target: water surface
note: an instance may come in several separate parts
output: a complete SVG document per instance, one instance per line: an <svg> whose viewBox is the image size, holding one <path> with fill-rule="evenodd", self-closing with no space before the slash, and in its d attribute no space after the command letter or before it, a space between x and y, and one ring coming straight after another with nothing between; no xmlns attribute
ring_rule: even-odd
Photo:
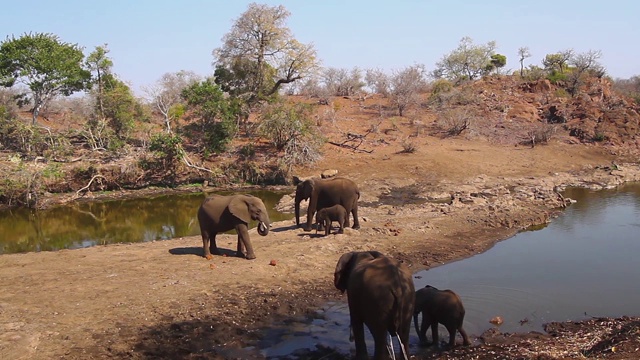
<svg viewBox="0 0 640 360"><path fill-rule="evenodd" d="M0 254L80 248L98 245L164 240L184 236L199 235L199 228L196 213L206 194L200 193L164 195L146 198L89 202L79 202L37 211L24 208L0 211ZM275 209L275 205L286 192L258 191L248 191L242 193L248 193L261 198L265 204L272 222L294 218L292 214L279 213ZM224 195L230 192L217 192Z"/></svg>
<svg viewBox="0 0 640 360"><path fill-rule="evenodd" d="M640 183L621 187L615 190L593 191L582 189L568 189L563 196L578 200L549 225L520 233L498 244L486 252L469 258L414 274L416 289L428 284L443 289L452 289L460 295L466 308L465 329L471 337L477 336L494 325L488 322L495 316L501 316L505 321L500 327L501 332L515 332L542 331L542 324L553 321L580 320L592 316L640 316L640 267L636 258L640 255ZM258 345L263 355L276 358L289 356L297 349L312 349L318 345L332 348L345 355L354 350L354 344L348 342L348 307L345 302L328 304L318 311L317 318L298 323L276 324L273 331L265 333L265 340ZM412 328L410 338L410 353L415 354L423 351L418 345L417 335ZM371 355L374 341L365 330L367 344ZM447 331L441 326L440 341L448 339Z"/></svg>
<svg viewBox="0 0 640 360"><path fill-rule="evenodd" d="M580 320L588 317L634 315L640 315L640 285L636 284L640 274L637 257L640 253L640 184L632 184L615 190L595 191L584 189L569 189L563 195L576 200L563 214L541 230L522 232L510 239L499 243L487 252L459 261L418 273L415 282L417 289L427 284L443 289L450 288L460 295L466 308L465 329L477 335L492 326L488 321L496 315L505 319L499 330L506 332L542 330L542 324L552 321Z"/></svg>

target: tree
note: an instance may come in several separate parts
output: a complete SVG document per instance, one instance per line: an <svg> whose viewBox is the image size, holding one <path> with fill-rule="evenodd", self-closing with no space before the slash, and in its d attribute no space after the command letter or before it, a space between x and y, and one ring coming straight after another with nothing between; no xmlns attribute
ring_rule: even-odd
<svg viewBox="0 0 640 360"><path fill-rule="evenodd" d="M571 66L570 70L571 70L567 77L568 81L567 90L573 97L577 94L581 86L584 85L588 77L595 77L602 78L605 74L605 69L598 61L602 55L601 51L597 50L590 50L590 51L572 56L568 61Z"/></svg>
<svg viewBox="0 0 640 360"><path fill-rule="evenodd" d="M391 104L398 110L399 116L403 116L406 109L417 103L419 94L426 89L426 71L425 66L421 64L417 64L397 71L393 71L390 76L378 69L373 69L367 70L366 76L367 84L373 91L382 95L390 99Z"/></svg>
<svg viewBox="0 0 640 360"><path fill-rule="evenodd" d="M98 105L98 109L101 117L104 118L104 82L103 78L106 74L110 74L113 63L111 59L107 55L109 51L106 43L102 46L97 46L93 52L88 55L85 64L88 70L95 74L94 83L97 84L97 93L96 98Z"/></svg>
<svg viewBox="0 0 640 360"><path fill-rule="evenodd" d="M195 115L200 118L200 131L203 135L204 146L207 151L211 151L219 153L225 151L228 144L235 134L237 130L236 120L240 111L240 102L236 99L227 97L217 84L211 79L207 79L203 81L194 83L183 90L181 96L187 103L188 108L192 109Z"/></svg>
<svg viewBox="0 0 640 360"><path fill-rule="evenodd" d="M91 76L90 72L82 68L84 55L78 45L61 42L56 35L44 33L29 34L16 38L6 39L0 46L0 86L11 87L17 82L26 85L30 92L31 98L29 98L27 93L21 93L20 104L24 105L32 101L33 124L36 124L39 112L51 99L58 95L68 96L75 92L88 88Z"/></svg>
<svg viewBox="0 0 640 360"><path fill-rule="evenodd" d="M487 66L490 62L496 48L496 41L491 41L484 45L475 45L470 37L463 37L458 47L450 53L446 55L436 64L436 68L433 72L434 77L439 78L444 77L452 81L457 82L464 80L472 80L484 75L487 71Z"/></svg>
<svg viewBox="0 0 640 360"><path fill-rule="evenodd" d="M365 85L362 79L362 73L360 69L356 67L351 70L328 67L322 71L322 77L324 85L328 93L333 96L350 96L361 90Z"/></svg>
<svg viewBox="0 0 640 360"><path fill-rule="evenodd" d="M520 76L524 78L524 60L532 56L530 52L528 47L522 47L518 49L519 60L521 68L520 71Z"/></svg>
<svg viewBox="0 0 640 360"><path fill-rule="evenodd" d="M573 49L569 49L553 54L547 54L543 60L543 64L546 70L550 72L558 72L563 74L567 67L570 59L573 57Z"/></svg>
<svg viewBox="0 0 640 360"><path fill-rule="evenodd" d="M146 117L142 106L139 101L135 98L131 90L127 84L117 78L112 74L103 74L104 86L104 90L103 94L104 98L104 117L117 138L121 140L127 138L134 125L136 119L142 120Z"/></svg>
<svg viewBox="0 0 640 360"><path fill-rule="evenodd" d="M277 92L281 85L290 83L302 79L311 74L318 65L314 47L310 44L302 44L293 37L289 28L285 26L286 21L290 14L283 5L271 7L263 4L251 3L248 8L235 22L230 32L222 38L223 46L213 50L214 64L219 78L224 76L226 84L234 84L234 88L242 91L238 96L244 96L249 103L254 103Z"/></svg>
<svg viewBox="0 0 640 360"><path fill-rule="evenodd" d="M290 104L282 102L276 102L265 107L260 115L261 121L259 128L261 135L269 140L275 147L279 151L283 151L281 158L281 162L289 172L294 165L309 164L318 160L321 156L321 148L324 142L324 138L319 134L315 125L311 117L311 109L309 105L300 103L294 104Z"/></svg>
<svg viewBox="0 0 640 360"><path fill-rule="evenodd" d="M388 95L392 103L398 110L399 116L403 116L406 109L418 102L418 96L426 87L425 75L426 71L424 65L414 65L398 71L394 71L389 82L390 85Z"/></svg>
<svg viewBox="0 0 640 360"><path fill-rule="evenodd" d="M500 69L505 66L507 61L506 56L505 56L501 54L494 54L490 56L490 61L487 69L490 71L495 70L498 75L500 73Z"/></svg>
<svg viewBox="0 0 640 360"><path fill-rule="evenodd" d="M199 76L192 72L183 70L175 73L166 73L153 85L144 89L154 107L163 116L167 133L172 133L171 122L177 119L181 112L178 107L182 100L181 94L184 89L199 81Z"/></svg>

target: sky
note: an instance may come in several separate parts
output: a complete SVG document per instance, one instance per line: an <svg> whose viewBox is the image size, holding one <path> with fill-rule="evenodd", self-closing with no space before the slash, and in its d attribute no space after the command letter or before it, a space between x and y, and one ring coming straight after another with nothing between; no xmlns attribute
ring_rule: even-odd
<svg viewBox="0 0 640 360"><path fill-rule="evenodd" d="M496 52L507 56L506 69L519 70L518 48L527 46L533 56L525 60L525 65L540 65L545 55L568 49L578 52L601 50L601 62L613 78L627 78L640 74L640 48L637 43L640 36L640 0L541 0L537 1L481 0L396 0L392 1L328 0L254 1L274 6L283 5L291 14L286 24L299 42L314 44L322 66L340 68L380 69L390 71L417 64L424 64L430 72L441 58L456 48L463 37L470 36L476 45L496 41ZM42 32L56 34L63 42L79 44L87 55L97 46L108 44L114 72L140 95L144 86L152 85L165 73L186 70L205 76L213 75L212 50L221 46L221 40L252 1L238 0L114 0L103 2L84 0L21 0L1 3L0 41L30 33Z"/></svg>

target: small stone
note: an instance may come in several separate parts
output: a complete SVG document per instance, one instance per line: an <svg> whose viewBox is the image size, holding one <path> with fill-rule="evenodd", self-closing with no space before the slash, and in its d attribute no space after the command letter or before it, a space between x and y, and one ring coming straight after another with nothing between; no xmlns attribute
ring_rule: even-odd
<svg viewBox="0 0 640 360"><path fill-rule="evenodd" d="M498 326L502 324L503 322L503 321L502 317L498 316L496 316L490 320L490 324L491 323Z"/></svg>
<svg viewBox="0 0 640 360"><path fill-rule="evenodd" d="M278 265L277 264L277 261L274 259L272 259L269 264L269 265L274 266Z"/></svg>

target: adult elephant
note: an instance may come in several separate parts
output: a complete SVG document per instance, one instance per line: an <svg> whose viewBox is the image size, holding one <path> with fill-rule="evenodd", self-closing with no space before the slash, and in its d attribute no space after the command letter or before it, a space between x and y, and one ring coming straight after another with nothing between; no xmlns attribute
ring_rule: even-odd
<svg viewBox="0 0 640 360"><path fill-rule="evenodd" d="M364 325L366 325L373 336L375 344L374 359L387 359L393 351L393 344L387 344L387 333L391 336L397 336L404 359L408 358L408 345L411 320L414 309L415 292L411 273L405 265L376 251L352 252L343 254L337 263L334 275L334 286L343 292L347 291L350 319L356 346L356 359L369 359L364 338Z"/></svg>
<svg viewBox="0 0 640 360"><path fill-rule="evenodd" d="M432 328L432 344L439 347L438 324L443 324L449 332L449 346L454 348L455 344L456 331L460 332L465 346L471 344L468 337L462 326L465 314L465 309L459 296L451 290L440 290L434 287L428 285L423 288L415 292L414 325L421 341L426 343L426 333L429 326ZM421 327L418 326L418 316L422 311L422 320Z"/></svg>
<svg viewBox="0 0 640 360"><path fill-rule="evenodd" d="M356 184L352 180L345 178L338 177L326 179L312 178L303 181L297 180L296 185L295 207L296 225L300 227L300 202L303 200L309 200L306 223L303 227L305 231L310 231L313 221L313 217L317 210L338 204L343 206L347 212L347 217L344 226L349 227L349 212L353 215L354 220L353 225L353 229L360 229L359 220L357 214L358 205L357 203L360 196L360 192Z"/></svg>
<svg viewBox="0 0 640 360"><path fill-rule="evenodd" d="M236 230L238 237L236 256L248 259L255 259L256 257L250 239L248 231L248 225L251 220L258 220L258 233L265 237L269 232L270 222L267 210L261 199L251 195L237 194L228 196L218 195L213 195L206 198L198 209L198 217L203 243L204 257L208 259L212 258L212 253L217 255L221 254L216 245L215 236L220 232L225 232L234 229ZM246 247L246 254L243 252Z"/></svg>

